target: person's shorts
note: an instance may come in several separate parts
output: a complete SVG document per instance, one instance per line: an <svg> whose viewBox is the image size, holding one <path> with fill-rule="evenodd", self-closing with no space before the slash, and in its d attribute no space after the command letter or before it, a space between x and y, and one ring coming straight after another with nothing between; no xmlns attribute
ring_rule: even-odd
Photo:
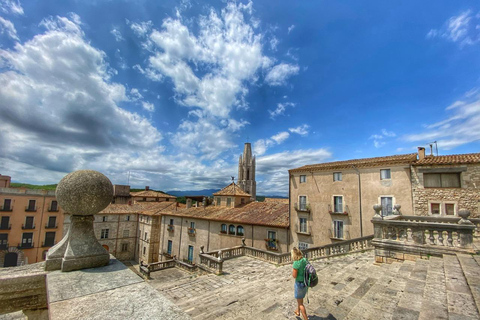
<svg viewBox="0 0 480 320"><path fill-rule="evenodd" d="M303 299L305 296L307 292L307 288L303 282L299 282L295 281L294 290L295 295L295 299Z"/></svg>

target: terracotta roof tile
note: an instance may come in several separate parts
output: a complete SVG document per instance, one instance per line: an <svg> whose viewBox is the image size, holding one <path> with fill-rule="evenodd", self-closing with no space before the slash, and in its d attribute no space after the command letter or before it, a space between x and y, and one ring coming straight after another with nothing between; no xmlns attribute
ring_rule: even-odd
<svg viewBox="0 0 480 320"><path fill-rule="evenodd" d="M240 187L233 182L232 183L216 193L212 194L215 196L242 196L251 197L251 195L242 190Z"/></svg>
<svg viewBox="0 0 480 320"><path fill-rule="evenodd" d="M421 160L417 161L414 165L418 166L425 165L442 165L457 164L461 164L480 163L480 153L472 153L468 154L447 155L441 156L428 156Z"/></svg>
<svg viewBox="0 0 480 320"><path fill-rule="evenodd" d="M151 190L146 190L137 192L132 192L129 194L133 197L142 197L169 198L175 198L177 197L161 192L159 192Z"/></svg>
<svg viewBox="0 0 480 320"><path fill-rule="evenodd" d="M143 202L137 203L131 205L127 204L111 204L104 209L99 214L143 214L150 215L157 214L161 211L171 210L175 208L176 202Z"/></svg>
<svg viewBox="0 0 480 320"><path fill-rule="evenodd" d="M241 207L233 208L229 208L222 206L212 206L183 209L177 209L177 211L162 211L162 214L182 217L186 217L225 222L268 226L285 228L289 226L288 217L289 208L288 204L273 202L268 203L264 202L251 202Z"/></svg>
<svg viewBox="0 0 480 320"><path fill-rule="evenodd" d="M351 169L353 165L358 168L372 167L392 165L401 164L411 164L415 162L417 158L417 153L408 154L370 158L356 159L343 161L339 161L307 165L289 170L290 173L296 172L315 171L324 171L344 169Z"/></svg>

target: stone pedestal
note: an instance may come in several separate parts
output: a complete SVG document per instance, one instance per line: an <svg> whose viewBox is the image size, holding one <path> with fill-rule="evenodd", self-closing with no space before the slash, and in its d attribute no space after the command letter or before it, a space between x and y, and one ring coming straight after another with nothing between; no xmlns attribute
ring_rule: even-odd
<svg viewBox="0 0 480 320"><path fill-rule="evenodd" d="M50 271L54 270L71 271L89 268L101 267L109 264L110 257L106 249L101 246L95 236L93 227L94 215L106 207L110 202L113 196L113 187L109 179L102 174L98 172L90 170L80 170L72 173L63 178L57 186L56 194L58 203L62 206L65 211L72 214L70 227L67 233L62 240L48 251L46 259L45 270Z"/></svg>

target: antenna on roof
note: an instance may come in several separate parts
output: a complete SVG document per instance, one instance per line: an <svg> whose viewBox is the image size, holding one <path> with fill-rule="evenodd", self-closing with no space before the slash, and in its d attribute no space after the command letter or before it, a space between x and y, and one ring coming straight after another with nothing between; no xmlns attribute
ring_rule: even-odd
<svg viewBox="0 0 480 320"><path fill-rule="evenodd" d="M437 157L438 155L438 148L437 141L435 141L429 144L430 146L431 151L431 155L433 155L433 144L435 144L436 154Z"/></svg>

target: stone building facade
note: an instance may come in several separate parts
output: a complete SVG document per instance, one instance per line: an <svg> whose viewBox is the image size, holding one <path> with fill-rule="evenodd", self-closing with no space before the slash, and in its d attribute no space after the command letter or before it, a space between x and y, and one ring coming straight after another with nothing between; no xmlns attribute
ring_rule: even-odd
<svg viewBox="0 0 480 320"><path fill-rule="evenodd" d="M349 160L303 166L289 171L290 183L290 227L292 243L302 248L324 245L338 241L356 238L373 234L373 226L371 220L374 214L372 207L376 204L383 204L383 216L391 215L396 205L401 205L401 213L407 215L413 215L410 176L410 166L416 159L416 153L395 156Z"/></svg>
<svg viewBox="0 0 480 320"><path fill-rule="evenodd" d="M244 205L252 201L251 195L242 190L239 186L232 182L231 184L219 191L213 194L214 198L214 206L225 207L230 207L234 208L239 206Z"/></svg>
<svg viewBox="0 0 480 320"><path fill-rule="evenodd" d="M24 188L0 188L0 267L16 266L44 261L47 250L63 238L62 230L64 218L63 210L58 204L56 200L54 191L26 189Z"/></svg>
<svg viewBox="0 0 480 320"><path fill-rule="evenodd" d="M144 191L135 192L131 192L130 194L131 198L134 202L158 202L169 201L174 202L176 201L176 197L162 192L158 192L156 191L150 190L148 186L146 186Z"/></svg>
<svg viewBox="0 0 480 320"><path fill-rule="evenodd" d="M239 157L238 178L238 184L242 190L251 195L251 198L254 202L256 199L256 184L255 177L256 163L255 156L252 155L251 147L251 143L245 143L243 154Z"/></svg>
<svg viewBox="0 0 480 320"><path fill-rule="evenodd" d="M453 217L457 215L459 209L468 209L471 213L471 217L479 217L480 213L480 153L440 156L425 156L425 150L419 147L419 160L411 166L411 171L413 202L415 215L426 216L430 216Z"/></svg>

